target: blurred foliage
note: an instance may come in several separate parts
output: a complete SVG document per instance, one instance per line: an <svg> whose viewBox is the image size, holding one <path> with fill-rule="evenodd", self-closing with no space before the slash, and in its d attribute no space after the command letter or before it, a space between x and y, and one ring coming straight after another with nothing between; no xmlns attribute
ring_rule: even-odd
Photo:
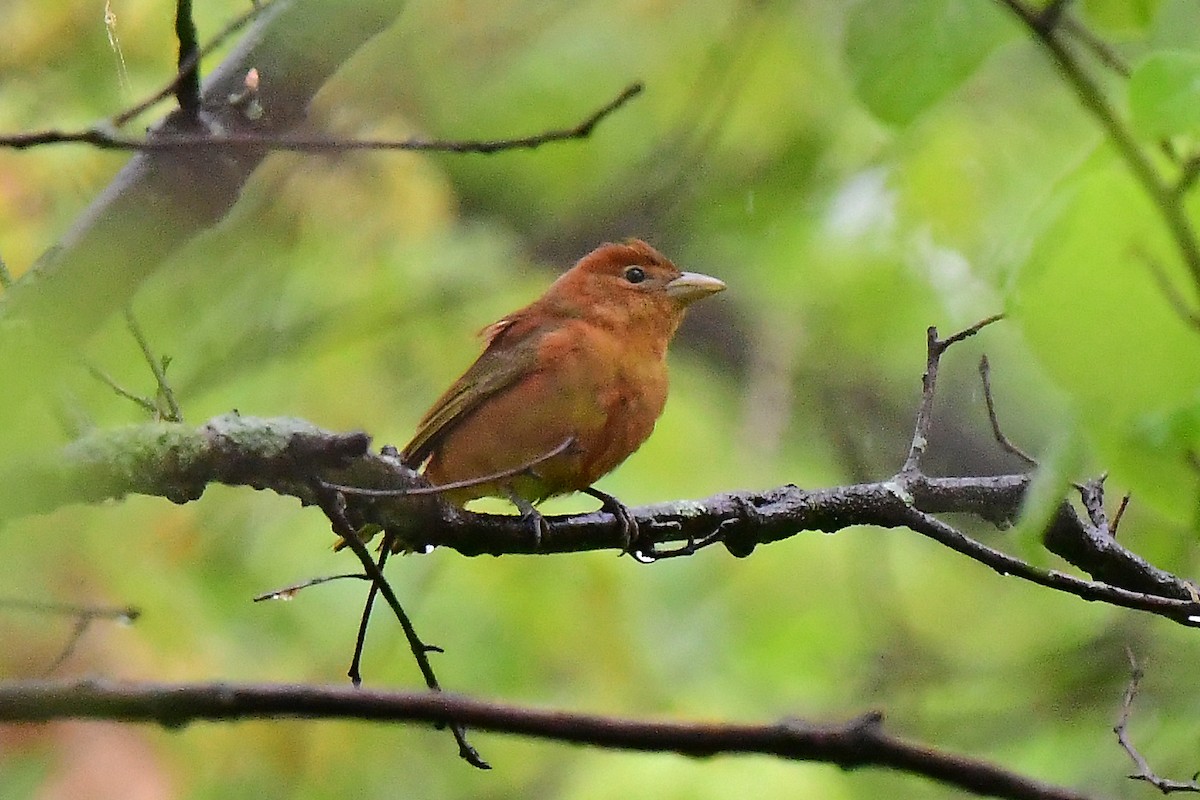
<svg viewBox="0 0 1200 800"><path fill-rule="evenodd" d="M974 362L986 350L1007 435L1048 459L1044 487L1109 469L1112 494L1134 491L1122 539L1162 567L1190 576L1196 568L1200 339L1172 310L1149 266L1156 263L1187 297L1195 296L1152 207L1034 43L989 0L495 2L412 0L395 28L360 51L313 104L313 126L344 136L506 137L574 124L637 79L647 91L583 141L485 157L399 154L273 155L228 218L145 284L134 306L193 423L226 411L294 415L402 445L424 409L476 354L474 331L538 294L555 273L602 240L644 236L687 268L722 276L731 291L695 309L673 350L673 392L655 436L600 487L633 504L790 483L811 487L884 477L900 465L915 411L927 324L947 332L1003 309L1011 318L946 356L930 469L952 475L1016 470L990 439ZM435 662L446 688L488 697L607 713L766 721L789 715L835 721L880 706L895 732L1109 796L1142 796L1109 733L1127 677L1126 645L1148 668L1132 734L1162 773L1194 773L1197 697L1186 665L1200 655L1194 634L1159 620L1055 595L992 573L904 530L849 530L832 537L806 533L737 562L716 549L646 569L611 554L466 559L449 552L393 560L388 570L424 636L447 649ZM11 523L0 538L5 595L142 607L135 626L96 625L57 674L167 680L341 681L348 664L364 586L344 581L303 591L293 603L250 604L255 593L350 567L319 515L273 495L217 487L184 508L144 497ZM344 723L268 722L181 729L68 723L0 728L0 797L268 797L713 798L734 796L951 797L951 791L906 776L750 759L702 760L596 752L475 733L476 744L497 769L484 775L459 763L448 735L417 728ZM111 0L120 55L112 49L99 0L7 0L0 63L0 131L81 126L109 116L161 84L172 71L171 3ZM1127 110L1149 148L1168 134L1183 153L1194 141L1200 10L1189 0L1090 0L1074 8L1136 67ZM19 274L60 237L128 156L73 146L0 152L0 255ZM0 612L0 676L37 676L68 638L70 622ZM364 667L371 686L418 687L419 677L395 624L376 617ZM103 426L139 420L140 412L78 368L53 402ZM152 395L152 378L116 317L84 354L131 391ZM219 0L196 6L201 33L214 33L245 5ZM978 530L989 543L1029 553L1030 536ZM547 503L551 513L591 508L586 498ZM1109 73L1103 83L1123 105L1125 86Z"/></svg>

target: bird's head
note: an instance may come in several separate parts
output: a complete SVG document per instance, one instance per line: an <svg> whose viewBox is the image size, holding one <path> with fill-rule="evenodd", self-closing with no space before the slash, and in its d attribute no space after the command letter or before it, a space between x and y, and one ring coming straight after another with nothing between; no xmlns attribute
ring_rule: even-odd
<svg viewBox="0 0 1200 800"><path fill-rule="evenodd" d="M704 274L681 271L668 259L644 241L632 239L622 243L606 243L585 256L557 280L548 291L546 297L560 313L593 320L608 327L647 328L665 333L668 339L678 325L687 306L697 300L727 288L722 281Z"/></svg>

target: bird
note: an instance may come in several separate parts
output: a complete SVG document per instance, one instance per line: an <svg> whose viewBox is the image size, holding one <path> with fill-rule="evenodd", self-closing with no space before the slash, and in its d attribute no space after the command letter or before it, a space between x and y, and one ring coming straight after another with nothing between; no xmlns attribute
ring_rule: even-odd
<svg viewBox="0 0 1200 800"><path fill-rule="evenodd" d="M631 239L618 243L604 243L586 255L554 281L540 298L482 329L483 352L427 411L400 457L405 465L419 470L443 498L459 506L482 496L508 498L531 524L536 550L548 526L534 506L549 497L582 491L598 500L617 517L629 553L637 530L631 514L618 500L592 485L627 459L650 435L663 410L668 392L667 349L690 304L727 288L720 279L680 269L644 240Z"/></svg>

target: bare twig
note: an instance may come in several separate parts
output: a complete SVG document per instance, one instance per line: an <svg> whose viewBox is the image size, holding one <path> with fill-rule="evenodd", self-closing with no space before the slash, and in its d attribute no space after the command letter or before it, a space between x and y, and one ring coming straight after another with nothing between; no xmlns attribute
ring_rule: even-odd
<svg viewBox="0 0 1200 800"><path fill-rule="evenodd" d="M1194 154L1185 160L1181 167L1181 170L1174 188L1174 192L1177 196L1181 196L1187 193L1194 185L1197 179L1200 178L1200 154Z"/></svg>
<svg viewBox="0 0 1200 800"><path fill-rule="evenodd" d="M996 440L1004 450L1024 461L1028 465L1036 467L1037 461L1016 445L1002 432L997 415L990 380L990 364L986 355L982 355L978 367L982 382L985 401L990 424Z"/></svg>
<svg viewBox="0 0 1200 800"><path fill-rule="evenodd" d="M1190 303L1177 289L1161 263L1147 252L1138 247L1136 254L1147 266L1168 303L1179 318L1194 328L1200 329L1200 313L1193 308Z"/></svg>
<svg viewBox="0 0 1200 800"><path fill-rule="evenodd" d="M55 144L74 143L87 144L100 149L152 152L205 149L303 152L380 151L406 151L489 154L520 149L534 149L547 144L587 138L602 120L616 111L643 90L642 83L634 83L626 88L615 98L572 127L552 130L520 137L489 140L443 140L437 139L365 140L291 134L278 136L238 133L218 135L161 134L147 138L128 137L102 127L76 131L46 130L27 133L0 135L0 146L18 149Z"/></svg>
<svg viewBox="0 0 1200 800"><path fill-rule="evenodd" d="M1179 792L1200 793L1200 784L1195 776L1189 781L1183 782L1160 777L1153 770L1143 755L1135 748L1128 734L1128 725L1132 710L1132 706L1138 692L1140 682L1144 675L1131 649L1127 647L1126 654L1130 664L1131 678L1124 695L1118 720L1113 730L1119 744L1133 762L1137 772L1128 776L1130 779L1143 781L1152 785L1164 794Z"/></svg>
<svg viewBox="0 0 1200 800"><path fill-rule="evenodd" d="M300 590L338 580L350 579L371 580L370 576L363 573L344 573L335 575L317 577L257 595L251 600L255 603L272 600L292 600Z"/></svg>
<svg viewBox="0 0 1200 800"><path fill-rule="evenodd" d="M428 688L439 693L441 688L428 657L430 652L441 652L439 648L426 644L418 635L414 626L391 587L347 518L345 510L345 497L339 493L317 486L316 491L317 502L329 520L333 529L360 560L374 587L382 594L400 623L411 650ZM491 769L489 765L468 741L463 726L456 723L450 726L462 759L478 769Z"/></svg>
<svg viewBox="0 0 1200 800"><path fill-rule="evenodd" d="M356 688L362 684L361 663L370 619L379 590L379 584L372 582L365 600L355 641L355 645L350 666L346 674ZM391 537L385 534L385 538L380 547L377 568L381 575L391 549L392 543Z"/></svg>
<svg viewBox="0 0 1200 800"><path fill-rule="evenodd" d="M921 460L928 446L930 429L932 424L932 411L937 379L937 374L941 356L950 346L976 334L985 327L1003 318L1002 313L987 318L943 340L939 339L937 328L931 325L927 330L927 357L926 368L922 378L922 395L914 428L914 433L906 459L900 471L901 476L915 475L919 472Z"/></svg>
<svg viewBox="0 0 1200 800"><path fill-rule="evenodd" d="M76 682L31 682L0 684L0 721L48 720L67 717L158 722L176 728L191 721L294 717L456 723L478 729L617 750L672 753L704 758L725 754L763 754L791 760L835 764L847 770L868 767L891 769L937 781L976 795L1024 800L1088 800L1086 793L1051 785L985 761L892 736L883 730L881 714L869 713L841 724L817 725L791 719L769 724L748 724L628 719L565 711L524 708L442 693L409 693L291 685L194 685L160 684L119 685L93 681Z"/></svg>
<svg viewBox="0 0 1200 800"><path fill-rule="evenodd" d="M1121 500L1111 523L1110 532L1114 539L1117 535L1120 523L1131 499L1131 493L1127 492Z"/></svg>
<svg viewBox="0 0 1200 800"><path fill-rule="evenodd" d="M1132 73L1129 65L1121 54L1110 44L1099 36L1071 13L1063 13L1057 23L1063 31L1077 40L1082 45L1091 52L1098 62L1120 77L1128 79Z"/></svg>

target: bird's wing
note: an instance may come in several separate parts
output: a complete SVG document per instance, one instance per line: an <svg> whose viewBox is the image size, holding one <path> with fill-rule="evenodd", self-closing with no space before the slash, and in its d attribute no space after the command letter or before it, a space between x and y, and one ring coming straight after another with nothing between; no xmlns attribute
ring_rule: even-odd
<svg viewBox="0 0 1200 800"><path fill-rule="evenodd" d="M421 465L450 431L484 401L511 386L521 378L531 373L536 362L538 342L543 332L539 326L522 326L520 318L508 317L486 328L482 333L486 343L486 349L464 374L439 398L420 423L412 439L402 452L402 461L415 468Z"/></svg>

